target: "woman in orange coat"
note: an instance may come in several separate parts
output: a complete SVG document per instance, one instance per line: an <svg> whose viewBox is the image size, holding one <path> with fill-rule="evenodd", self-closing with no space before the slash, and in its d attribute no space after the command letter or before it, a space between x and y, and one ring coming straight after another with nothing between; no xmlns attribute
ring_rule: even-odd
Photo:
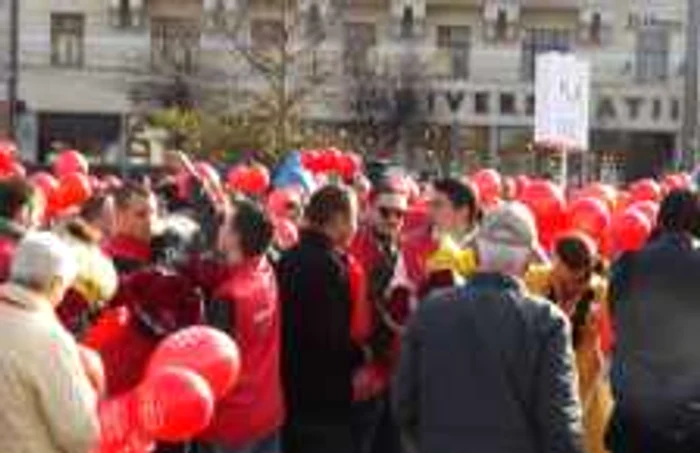
<svg viewBox="0 0 700 453"><path fill-rule="evenodd" d="M584 420L586 451L590 453L605 453L604 432L612 409L613 401L607 374L606 360L601 339L609 336L603 331L605 324L601 318L607 314L606 301L607 285L605 280L595 272L598 260L598 253L594 242L584 234L573 233L562 237L556 242L552 265L532 266L526 275L525 280L530 291L554 301L570 316L572 326L574 346L579 374L579 392L584 412Z"/></svg>

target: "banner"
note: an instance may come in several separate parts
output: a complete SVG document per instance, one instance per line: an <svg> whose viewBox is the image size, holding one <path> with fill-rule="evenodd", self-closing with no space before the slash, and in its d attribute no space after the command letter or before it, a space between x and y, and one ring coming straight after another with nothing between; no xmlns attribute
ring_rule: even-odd
<svg viewBox="0 0 700 453"><path fill-rule="evenodd" d="M587 150L589 146L589 112L590 90L590 67L587 61L582 60L571 54L552 52L536 56L535 102L535 142L560 144L567 150Z"/></svg>

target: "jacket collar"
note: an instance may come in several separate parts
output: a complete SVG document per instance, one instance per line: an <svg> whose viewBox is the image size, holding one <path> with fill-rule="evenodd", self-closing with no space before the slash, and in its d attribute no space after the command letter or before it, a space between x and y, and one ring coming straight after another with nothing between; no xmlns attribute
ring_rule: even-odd
<svg viewBox="0 0 700 453"><path fill-rule="evenodd" d="M482 289L507 290L522 290L524 287L523 283L517 278L509 275L496 273L484 272L479 272L470 279L469 284L475 287Z"/></svg>
<svg viewBox="0 0 700 453"><path fill-rule="evenodd" d="M113 258L124 258L142 262L151 262L151 244L125 235L118 235L109 239L105 246L105 251Z"/></svg>
<svg viewBox="0 0 700 453"><path fill-rule="evenodd" d="M314 229L307 228L302 231L301 236L301 240L304 242L324 248L333 249L334 245L329 237L323 233Z"/></svg>
<svg viewBox="0 0 700 453"><path fill-rule="evenodd" d="M36 311L53 311L52 305L46 297L39 293L23 286L13 283L7 283L0 285L0 297L7 300L11 304L15 305L27 310Z"/></svg>

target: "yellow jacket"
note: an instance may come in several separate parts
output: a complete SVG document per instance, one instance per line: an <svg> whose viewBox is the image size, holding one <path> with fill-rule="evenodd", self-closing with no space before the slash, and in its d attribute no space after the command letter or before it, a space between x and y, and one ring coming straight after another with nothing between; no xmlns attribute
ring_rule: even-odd
<svg viewBox="0 0 700 453"><path fill-rule="evenodd" d="M583 405L586 451L590 453L603 453L607 451L604 445L604 435L613 406L613 400L609 382L607 378L605 360L600 347L600 335L597 322L592 311L589 315L583 328L580 342L576 348L577 369L579 376L579 394ZM524 278L528 290L537 295L548 297L551 287L551 267L547 265L535 265L529 269ZM607 310L607 282L599 276L594 276L591 281L591 288L594 292L594 303L599 310Z"/></svg>

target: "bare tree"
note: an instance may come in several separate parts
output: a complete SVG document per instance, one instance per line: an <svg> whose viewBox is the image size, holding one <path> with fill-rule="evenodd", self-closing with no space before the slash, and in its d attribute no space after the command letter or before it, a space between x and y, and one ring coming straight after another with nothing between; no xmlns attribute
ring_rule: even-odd
<svg viewBox="0 0 700 453"><path fill-rule="evenodd" d="M430 76L426 60L426 50L420 46L410 31L410 27L402 23L402 29L406 29L398 38L374 50L375 64L358 71L351 71L345 92L346 103L352 116L350 128L355 148L366 154L391 154L409 164L414 164L416 160L415 149L427 147L438 138L437 133L428 127L427 89ZM361 55L348 55L350 59L362 58L362 54L366 54L368 49L358 48L350 50ZM437 155L429 153L428 160ZM432 166L436 162L427 162Z"/></svg>

